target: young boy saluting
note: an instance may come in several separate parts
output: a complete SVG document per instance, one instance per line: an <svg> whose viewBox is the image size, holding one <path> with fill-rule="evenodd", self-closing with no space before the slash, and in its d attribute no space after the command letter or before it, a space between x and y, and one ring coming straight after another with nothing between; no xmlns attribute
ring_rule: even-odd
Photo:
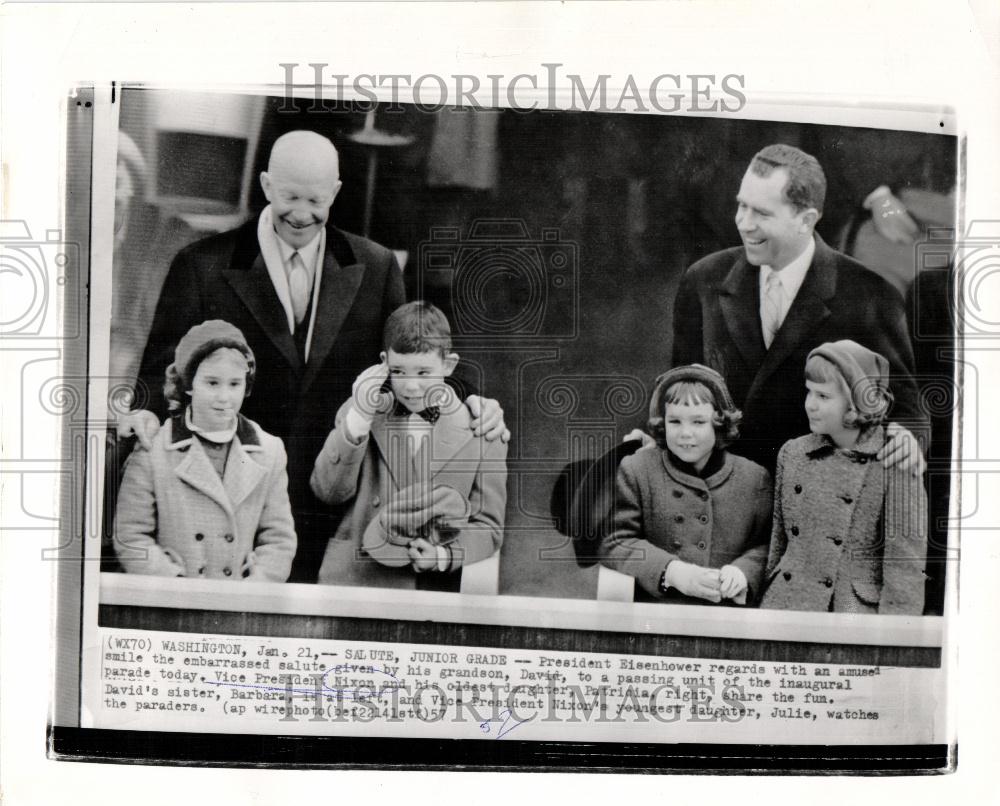
<svg viewBox="0 0 1000 806"><path fill-rule="evenodd" d="M927 503L922 481L905 470L885 468L877 457L886 439L883 426L892 398L888 388L888 362L884 357L850 340L822 344L808 355L805 370L807 394L805 403L811 434L786 442L778 456L773 527L766 575L768 582L761 608L862 613L919 615L923 612Z"/></svg>
<svg viewBox="0 0 1000 806"><path fill-rule="evenodd" d="M363 371L354 382L352 398L340 406L334 427L315 462L310 484L315 494L326 503L347 505L347 512L327 546L319 574L319 583L383 587L416 588L418 573L448 573L491 556L502 543L506 490L506 445L500 440L489 442L472 434L469 412L444 382L456 366L459 356L451 351L451 330L443 312L426 302L416 301L401 306L386 320L380 364Z"/></svg>

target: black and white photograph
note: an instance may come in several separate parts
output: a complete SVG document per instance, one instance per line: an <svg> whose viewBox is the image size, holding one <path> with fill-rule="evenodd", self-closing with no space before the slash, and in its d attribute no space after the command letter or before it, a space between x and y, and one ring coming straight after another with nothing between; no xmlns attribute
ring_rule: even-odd
<svg viewBox="0 0 1000 806"><path fill-rule="evenodd" d="M947 112L899 112L897 128L705 116L451 106L325 97L325 88L218 94L126 85L116 91L111 301L91 298L91 316L110 301L108 352L102 531L95 666L83 651L82 696L96 727L169 725L229 732L286 732L298 713L313 717L305 732L354 732L482 738L519 728L516 737L620 742L620 721L633 714L633 740L734 742L792 736L802 743L941 744L928 694L941 686L942 624L955 545L948 544L953 415L958 402L951 252L956 224L958 140ZM195 659L149 651L137 667L129 646L195 646L205 673L184 671ZM736 105L743 97L729 76L704 90ZM165 683L157 696L134 683L138 669ZM248 635L261 659L245 662Z"/></svg>
<svg viewBox="0 0 1000 806"><path fill-rule="evenodd" d="M282 53L264 80L144 80L124 74L63 88L62 229L5 220L4 272L19 278L33 266L55 287L3 328L18 378L19 451L7 488L20 503L19 528L44 534L39 483L47 465L32 453L32 435L54 435L60 463L54 537L40 550L54 580L48 758L146 765L436 771L941 775L955 772L960 559L989 507L990 266L997 225L972 207L968 167L972 141L962 103L896 92L761 91L751 69L623 62L599 74L535 48L490 70L475 58L408 72L381 50L363 68L312 52Z"/></svg>

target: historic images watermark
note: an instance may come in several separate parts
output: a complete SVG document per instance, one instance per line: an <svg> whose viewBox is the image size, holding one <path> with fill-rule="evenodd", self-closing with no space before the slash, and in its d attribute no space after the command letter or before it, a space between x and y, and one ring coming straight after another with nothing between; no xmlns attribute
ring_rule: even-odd
<svg viewBox="0 0 1000 806"><path fill-rule="evenodd" d="M561 72L562 63L550 62L540 64L538 71L512 75L488 74L484 77L471 74L397 74L363 73L353 75L335 72L326 62L281 62L284 102L278 112L299 111L294 101L297 91L312 90L311 111L326 111L328 103L356 96L350 103L359 111L367 111L379 106L380 111L401 112L405 101L430 114L448 106L477 109L506 107L523 113L543 108L603 112L713 112L738 113L747 103L744 74L686 74L665 72L652 76L636 76L630 73L623 78L603 73L593 77Z"/></svg>

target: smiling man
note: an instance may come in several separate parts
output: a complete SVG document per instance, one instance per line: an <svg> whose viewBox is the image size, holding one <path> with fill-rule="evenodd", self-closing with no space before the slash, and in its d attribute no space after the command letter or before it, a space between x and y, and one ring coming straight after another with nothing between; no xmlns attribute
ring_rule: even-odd
<svg viewBox="0 0 1000 806"><path fill-rule="evenodd" d="M317 499L309 489L309 473L341 403L350 397L352 380L378 357L385 319L405 301L402 273L392 252L369 240L337 229L329 220L331 208L341 186L337 151L328 139L312 131L294 131L277 138L260 181L269 204L257 218L236 229L210 236L185 248L174 259L161 294L140 369L133 411L119 419L119 436L136 433L143 445L148 444L166 410L162 392L164 373L179 339L189 328L208 319L225 319L243 332L257 359L259 381L243 407L244 414L284 441L288 455L289 491L299 541L290 581L315 581L325 544L339 523L340 513ZM467 401L474 433L494 440L506 432L498 403L473 396Z"/></svg>
<svg viewBox="0 0 1000 806"><path fill-rule="evenodd" d="M743 414L742 436L731 449L774 471L778 451L785 441L810 432L803 406L802 374L808 352L824 342L851 339L885 356L890 361L894 432L883 456L887 464L906 463L918 470L922 465L919 446L911 431L922 430L925 418L919 409L913 373L914 363L902 299L889 284L857 262L829 248L813 230L823 211L827 180L816 158L794 147L780 144L766 147L754 156L738 190L735 222L744 246L717 252L695 263L685 272L675 299L672 366L702 362L722 374Z"/></svg>

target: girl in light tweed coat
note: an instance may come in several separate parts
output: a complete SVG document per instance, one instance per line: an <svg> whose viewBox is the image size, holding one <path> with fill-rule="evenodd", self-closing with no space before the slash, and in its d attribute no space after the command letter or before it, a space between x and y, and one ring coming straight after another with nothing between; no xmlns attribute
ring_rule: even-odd
<svg viewBox="0 0 1000 806"><path fill-rule="evenodd" d="M128 460L118 498L115 523L115 548L123 568L131 573L227 580L287 580L297 544L287 491L286 453L281 441L238 413L256 375L254 357L241 332L226 321L212 320L193 327L177 344L174 363L167 369L165 391L174 414L155 436L150 451L138 446Z"/></svg>
<svg viewBox="0 0 1000 806"><path fill-rule="evenodd" d="M822 344L808 355L805 371L807 394L805 406L812 434L784 443L777 462L774 518L762 608L860 613L920 615L923 611L927 505L922 480L904 469L887 469L876 457L886 440L883 424L892 399L888 387L888 363L884 357L850 340Z"/></svg>

